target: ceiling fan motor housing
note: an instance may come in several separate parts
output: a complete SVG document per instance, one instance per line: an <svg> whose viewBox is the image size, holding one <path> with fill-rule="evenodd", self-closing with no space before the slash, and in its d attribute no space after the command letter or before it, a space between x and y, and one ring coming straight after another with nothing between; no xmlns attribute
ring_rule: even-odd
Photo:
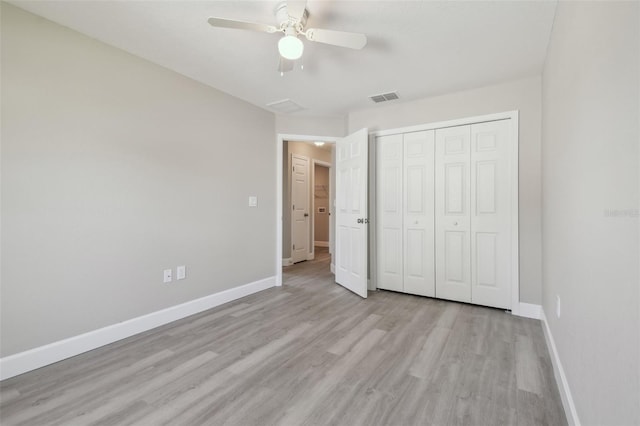
<svg viewBox="0 0 640 426"><path fill-rule="evenodd" d="M275 15L277 23L279 28L294 27L298 24L300 24L300 28L304 28L306 24L309 13L306 7L300 21L296 18L289 15L287 7L287 2L283 1L276 6L275 11Z"/></svg>

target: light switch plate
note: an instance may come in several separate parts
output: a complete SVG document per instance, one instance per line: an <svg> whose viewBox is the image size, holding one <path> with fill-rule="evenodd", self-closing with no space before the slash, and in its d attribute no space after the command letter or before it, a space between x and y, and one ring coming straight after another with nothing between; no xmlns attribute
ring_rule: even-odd
<svg viewBox="0 0 640 426"><path fill-rule="evenodd" d="M177 276L177 280L181 280L186 278L186 266L182 265L177 267L176 276Z"/></svg>
<svg viewBox="0 0 640 426"><path fill-rule="evenodd" d="M172 282L172 270L170 269L165 269L163 272L163 282L166 283Z"/></svg>
<svg viewBox="0 0 640 426"><path fill-rule="evenodd" d="M249 207L257 207L257 205L258 201L257 196L249 196Z"/></svg>

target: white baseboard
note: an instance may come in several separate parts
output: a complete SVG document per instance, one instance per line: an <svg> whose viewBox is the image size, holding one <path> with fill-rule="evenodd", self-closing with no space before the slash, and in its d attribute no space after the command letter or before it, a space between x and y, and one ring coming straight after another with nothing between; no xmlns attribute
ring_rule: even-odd
<svg viewBox="0 0 640 426"><path fill-rule="evenodd" d="M331 273L335 274L335 268L334 263L331 263L330 265L330 269Z"/></svg>
<svg viewBox="0 0 640 426"><path fill-rule="evenodd" d="M307 260L314 260L315 256L315 254L310 252L311 253L307 253L306 261Z"/></svg>
<svg viewBox="0 0 640 426"><path fill-rule="evenodd" d="M581 425L572 396L564 370L558 354L554 339L548 324L544 310L541 308L541 317L545 338L549 349L555 377L561 398L568 424L575 426L579 426Z"/></svg>
<svg viewBox="0 0 640 426"><path fill-rule="evenodd" d="M292 258L283 258L282 261L282 266L289 266L293 265L293 263Z"/></svg>
<svg viewBox="0 0 640 426"><path fill-rule="evenodd" d="M314 246L321 247L329 247L329 242L327 241L315 241L314 244Z"/></svg>
<svg viewBox="0 0 640 426"><path fill-rule="evenodd" d="M257 292L276 286L276 277L274 276L223 291L145 315L79 335L9 356L0 359L0 381L80 354L157 327L215 307Z"/></svg>
<svg viewBox="0 0 640 426"><path fill-rule="evenodd" d="M520 302L517 311L512 310L513 314L518 316L535 319L541 319L541 315L542 309L541 305L532 304Z"/></svg>

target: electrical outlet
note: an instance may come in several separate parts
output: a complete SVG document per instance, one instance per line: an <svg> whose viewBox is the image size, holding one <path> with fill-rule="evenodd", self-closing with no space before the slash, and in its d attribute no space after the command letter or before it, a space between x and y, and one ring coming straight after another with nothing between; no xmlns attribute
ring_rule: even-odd
<svg viewBox="0 0 640 426"><path fill-rule="evenodd" d="M257 196L249 196L249 207L257 207L258 201Z"/></svg>
<svg viewBox="0 0 640 426"><path fill-rule="evenodd" d="M556 298L556 312L557 318L560 318L561 314L561 300L559 295L557 295Z"/></svg>
<svg viewBox="0 0 640 426"><path fill-rule="evenodd" d="M181 280L186 278L186 266L182 265L183 266L178 266L176 272L177 280Z"/></svg>
<svg viewBox="0 0 640 426"><path fill-rule="evenodd" d="M168 283L172 282L172 270L170 269L165 269L163 272L163 281L164 283Z"/></svg>

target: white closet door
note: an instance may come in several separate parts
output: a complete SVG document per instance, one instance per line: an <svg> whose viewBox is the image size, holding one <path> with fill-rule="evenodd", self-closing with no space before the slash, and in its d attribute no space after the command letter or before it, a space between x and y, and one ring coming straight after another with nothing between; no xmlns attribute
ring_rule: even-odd
<svg viewBox="0 0 640 426"><path fill-rule="evenodd" d="M511 120L504 120L471 125L471 166L472 182L471 197L472 203L471 232L472 302L476 304L511 309L511 209L510 194L512 182L510 164L512 144L509 139Z"/></svg>
<svg viewBox="0 0 640 426"><path fill-rule="evenodd" d="M471 128L469 125L436 130L435 171L436 271L436 297L446 299L467 302L471 302L470 232L470 138Z"/></svg>
<svg viewBox="0 0 640 426"><path fill-rule="evenodd" d="M376 174L376 209L378 213L376 218L377 254L377 288L398 291L403 291L403 240L402 236L403 230L402 200L403 160L403 136L399 135L376 137L376 155L377 161Z"/></svg>
<svg viewBox="0 0 640 426"><path fill-rule="evenodd" d="M434 224L434 131L425 131L404 134L404 174L403 178L404 198L403 202L404 218L404 266L404 292L432 297L435 297Z"/></svg>

